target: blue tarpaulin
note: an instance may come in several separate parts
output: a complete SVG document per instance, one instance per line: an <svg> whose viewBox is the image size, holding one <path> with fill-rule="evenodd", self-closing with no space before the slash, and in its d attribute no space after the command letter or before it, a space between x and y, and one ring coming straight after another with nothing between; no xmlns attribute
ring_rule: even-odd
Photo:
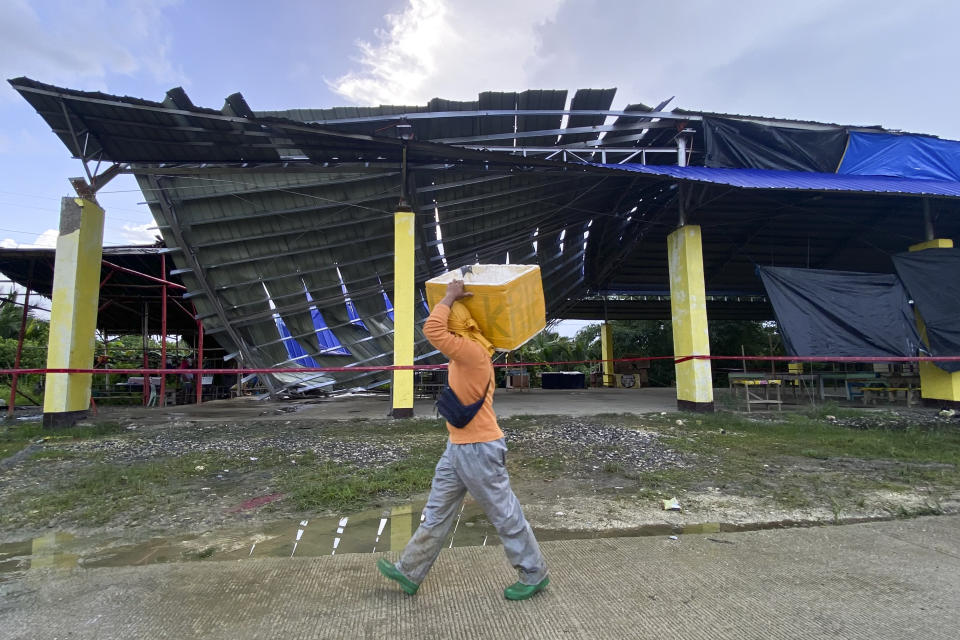
<svg viewBox="0 0 960 640"><path fill-rule="evenodd" d="M742 188L829 191L864 193L897 193L937 195L960 197L960 180L953 178L947 180L865 175L843 175L824 173L755 169L734 169L688 166L626 164L594 164L607 169L633 172L670 177L678 179L728 185Z"/></svg>
<svg viewBox="0 0 960 640"><path fill-rule="evenodd" d="M286 325L280 316L276 315L274 318L285 348L291 360L297 364L306 367L318 367L317 363L306 352L296 340L291 335Z"/></svg>
<svg viewBox="0 0 960 640"><path fill-rule="evenodd" d="M902 135L879 133L850 132L847 149L837 173L844 175L888 176L929 180L939 180L960 181L960 142L915 135Z"/></svg>
<svg viewBox="0 0 960 640"><path fill-rule="evenodd" d="M343 347L327 326L321 313L315 308L311 306L310 311L317 339L323 355L350 355L350 351ZM278 314L274 318L277 328L290 359L300 365L307 367L316 367L320 366L290 333L284 321Z"/></svg>

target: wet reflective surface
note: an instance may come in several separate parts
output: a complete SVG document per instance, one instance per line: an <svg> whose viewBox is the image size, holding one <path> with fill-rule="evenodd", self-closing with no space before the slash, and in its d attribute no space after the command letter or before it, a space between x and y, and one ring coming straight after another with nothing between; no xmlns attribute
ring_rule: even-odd
<svg viewBox="0 0 960 640"><path fill-rule="evenodd" d="M253 529L226 529L179 537L155 538L140 543L128 543L121 537L99 539L74 537L71 533L53 532L34 539L0 545L0 581L4 574L38 568L133 566L157 563L208 560L235 560L270 557L282 558L333 555L340 553L368 553L402 549L421 521L423 505L406 504L383 510L370 510L341 516L277 522ZM476 505L464 503L453 531L445 543L448 547L492 545L500 544L495 532Z"/></svg>
<svg viewBox="0 0 960 640"><path fill-rule="evenodd" d="M37 538L0 545L0 581L17 573L39 568L59 568L135 566L155 563L273 558L311 557L347 553L371 553L402 549L422 520L423 503L398 505L384 510L371 510L337 516L271 523L255 528L233 528L177 537L159 538L133 543L121 537L105 538L78 538L67 532L52 532ZM765 523L748 526L710 522L683 526L656 524L636 528L599 531L574 531L534 529L540 541L632 536L649 536L687 534L710 534L751 529L796 526L802 523ZM477 505L468 499L462 507L453 530L444 546L451 547L500 545L500 539Z"/></svg>

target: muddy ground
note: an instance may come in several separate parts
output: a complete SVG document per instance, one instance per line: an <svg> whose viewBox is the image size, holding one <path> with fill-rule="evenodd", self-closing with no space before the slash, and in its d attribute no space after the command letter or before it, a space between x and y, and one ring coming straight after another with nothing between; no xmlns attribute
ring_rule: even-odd
<svg viewBox="0 0 960 640"><path fill-rule="evenodd" d="M501 420L510 450L508 466L514 488L532 525L539 530L614 533L654 525L680 527L700 522L747 527L777 523L816 523L956 512L960 509L960 423L933 410L905 409L786 415L686 414L600 415L591 417L519 416ZM281 520L338 515L425 499L431 472L445 441L445 430L437 420L285 420L201 421L141 418L108 424L107 435L77 440L62 432L32 438L30 446L0 466L0 543L24 540L55 531L81 536L122 536L128 540L209 532L225 528L262 527ZM681 510L663 510L663 500L676 498Z"/></svg>

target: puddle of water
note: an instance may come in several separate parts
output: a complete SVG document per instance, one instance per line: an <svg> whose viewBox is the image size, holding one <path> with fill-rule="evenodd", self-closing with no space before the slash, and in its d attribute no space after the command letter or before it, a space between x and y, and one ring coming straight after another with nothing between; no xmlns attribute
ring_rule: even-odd
<svg viewBox="0 0 960 640"><path fill-rule="evenodd" d="M156 538L134 544L126 544L122 538L77 538L67 533L53 533L31 540L0 545L0 575L40 568L49 568L133 566L160 563L205 560L238 560L271 557L280 558L311 557L341 553L369 553L403 549L423 518L423 503L402 505L386 510L370 510L348 515L271 523L254 530L223 530L169 538ZM445 543L446 547L497 545L500 539L473 501L463 506L454 529Z"/></svg>
<svg viewBox="0 0 960 640"><path fill-rule="evenodd" d="M399 505L387 510L371 510L340 516L271 523L257 529L228 529L170 538L157 538L134 544L126 543L123 538L77 538L66 532L52 532L34 539L0 545L0 582L22 572L40 568L111 567L190 561L309 557L347 553L368 553L399 550L404 547L423 518L423 503ZM709 534L811 525L808 523L785 521L738 525L716 522L686 525L654 524L635 528L600 531L574 531L534 529L539 541L591 539L611 537L661 536L683 534ZM501 544L497 534L475 502L468 500L462 507L445 547L492 546Z"/></svg>

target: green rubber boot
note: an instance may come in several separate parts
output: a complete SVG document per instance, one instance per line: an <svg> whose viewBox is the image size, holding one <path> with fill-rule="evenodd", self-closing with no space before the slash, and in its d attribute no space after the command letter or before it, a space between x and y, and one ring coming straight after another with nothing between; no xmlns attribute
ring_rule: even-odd
<svg viewBox="0 0 960 640"><path fill-rule="evenodd" d="M534 585L529 585L518 582L515 583L504 590L504 597L509 600L526 600L545 588L549 583L549 577L545 577L542 581Z"/></svg>
<svg viewBox="0 0 960 640"><path fill-rule="evenodd" d="M409 595L413 595L417 592L419 585L411 581L405 576L391 563L384 558L379 558L376 563L379 572L385 577L398 583L404 592Z"/></svg>

